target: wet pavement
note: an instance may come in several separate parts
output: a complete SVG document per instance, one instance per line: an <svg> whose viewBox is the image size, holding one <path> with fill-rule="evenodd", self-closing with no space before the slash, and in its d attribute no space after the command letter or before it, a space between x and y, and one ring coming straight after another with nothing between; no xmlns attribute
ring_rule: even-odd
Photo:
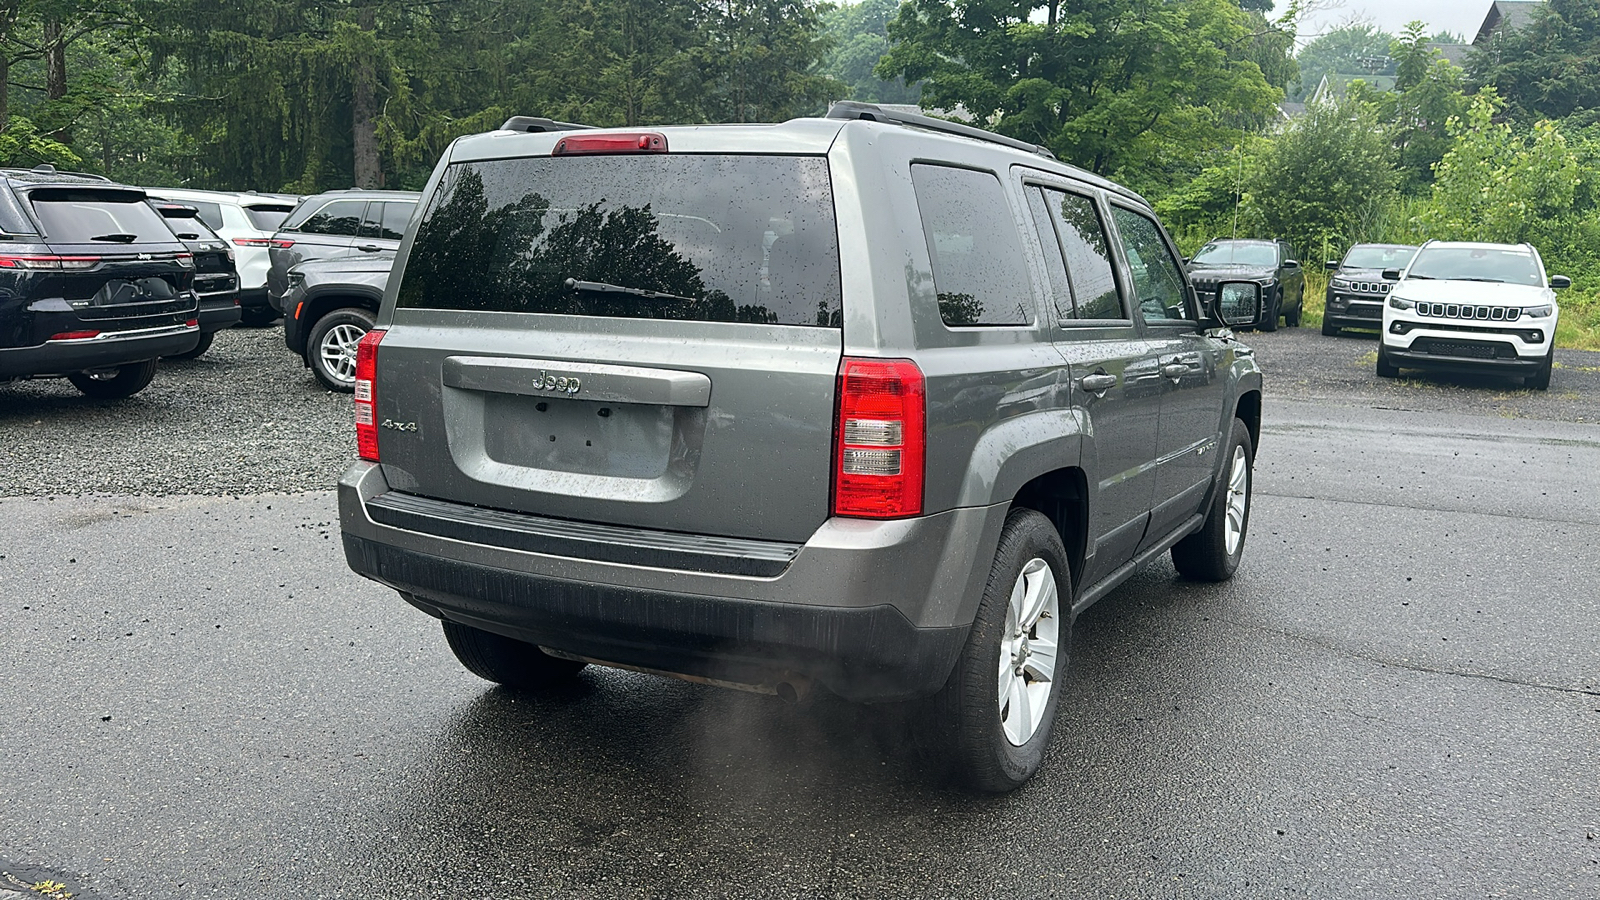
<svg viewBox="0 0 1600 900"><path fill-rule="evenodd" d="M454 663L434 622L344 569L331 494L0 499L0 639L8 650L0 692L0 870L59 879L82 898L952 897L1600 897L1600 447L1600 426L1506 418L1491 409L1375 409L1376 400L1302 402L1269 396L1251 535L1239 576L1220 587L1182 582L1164 559L1079 618L1056 743L1037 780L1008 798L977 798L946 787L907 756L893 712L824 701L810 707L629 673L590 669L570 691L521 697L486 685Z"/></svg>

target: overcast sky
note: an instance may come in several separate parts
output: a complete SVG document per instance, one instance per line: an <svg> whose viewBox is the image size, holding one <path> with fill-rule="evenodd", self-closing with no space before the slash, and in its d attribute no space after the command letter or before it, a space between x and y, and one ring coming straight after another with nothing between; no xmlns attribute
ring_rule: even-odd
<svg viewBox="0 0 1600 900"><path fill-rule="evenodd" d="M1391 33L1398 34L1409 21L1420 20L1428 24L1430 33L1445 29L1466 36L1469 43L1488 12L1491 0L1336 0L1336 2L1320 4L1326 8L1308 17L1300 29L1301 43L1324 31L1356 19L1370 22ZM1276 0L1279 12L1288 6L1286 0Z"/></svg>

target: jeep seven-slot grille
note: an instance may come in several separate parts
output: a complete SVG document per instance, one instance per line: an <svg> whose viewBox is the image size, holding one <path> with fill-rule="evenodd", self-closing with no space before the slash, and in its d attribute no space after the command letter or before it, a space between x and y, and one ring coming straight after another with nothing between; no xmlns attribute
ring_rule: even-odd
<svg viewBox="0 0 1600 900"><path fill-rule="evenodd" d="M1515 321L1521 317L1523 310L1519 307L1479 306L1438 303L1420 302L1415 306L1418 316L1493 321Z"/></svg>
<svg viewBox="0 0 1600 900"><path fill-rule="evenodd" d="M1393 284L1386 282L1348 282L1348 287L1343 289L1349 292L1375 294L1387 294L1390 290Z"/></svg>

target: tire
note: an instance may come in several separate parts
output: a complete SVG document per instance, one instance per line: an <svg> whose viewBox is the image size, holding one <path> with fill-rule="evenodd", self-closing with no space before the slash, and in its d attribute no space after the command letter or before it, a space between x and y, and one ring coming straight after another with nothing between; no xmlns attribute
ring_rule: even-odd
<svg viewBox="0 0 1600 900"><path fill-rule="evenodd" d="M1381 336L1380 337L1377 353L1376 370L1377 376L1381 378L1395 378L1399 376L1399 368L1390 362L1385 351Z"/></svg>
<svg viewBox="0 0 1600 900"><path fill-rule="evenodd" d="M1335 337L1339 336L1341 332L1340 328L1332 324L1325 318L1321 326L1321 332L1323 336L1331 337Z"/></svg>
<svg viewBox="0 0 1600 900"><path fill-rule="evenodd" d="M1268 314L1264 316L1258 326L1258 330L1264 332L1273 332L1277 330L1280 311L1281 295L1270 298L1267 302L1269 309L1265 310Z"/></svg>
<svg viewBox="0 0 1600 900"><path fill-rule="evenodd" d="M164 357L165 359L180 360L192 360L201 356L209 349L213 342L215 332L208 332L200 335L199 341L194 348L185 352Z"/></svg>
<svg viewBox="0 0 1600 900"><path fill-rule="evenodd" d="M1526 377L1525 382L1526 387L1544 392L1548 390L1553 367L1554 345L1552 340L1551 349L1534 374Z"/></svg>
<svg viewBox="0 0 1600 900"><path fill-rule="evenodd" d="M277 320L280 314L270 307L252 307L241 310L240 323L247 327L259 328L269 326Z"/></svg>
<svg viewBox="0 0 1600 900"><path fill-rule="evenodd" d="M571 680L587 664L548 656L535 645L447 620L442 621L444 634L451 650L465 668L483 679L515 689L537 689L550 687Z"/></svg>
<svg viewBox="0 0 1600 900"><path fill-rule="evenodd" d="M335 309L318 319L308 336L305 353L306 360L318 380L329 390L348 393L354 391L356 348L363 336L374 327L375 317L369 310L353 307Z"/></svg>
<svg viewBox="0 0 1600 900"><path fill-rule="evenodd" d="M1003 527L996 556L967 641L947 683L929 702L930 714L924 720L935 752L951 765L957 778L976 791L1006 793L1026 783L1039 769L1050 740L1070 648L1072 577L1061 539L1051 521L1038 512L1021 508L1010 511ZM1023 620L1033 619L1025 628L1018 624L1019 614Z"/></svg>
<svg viewBox="0 0 1600 900"><path fill-rule="evenodd" d="M156 372L158 360L150 359L144 361L126 364L104 373L81 372L68 375L68 380L81 392L92 399L113 400L124 399L137 393L150 384Z"/></svg>
<svg viewBox="0 0 1600 900"><path fill-rule="evenodd" d="M1240 561L1247 537L1253 484L1253 443L1249 430L1243 421L1234 418L1219 483L1205 521L1200 530L1184 538L1172 548L1171 555L1175 567L1182 576L1196 581L1221 582L1232 577Z"/></svg>
<svg viewBox="0 0 1600 900"><path fill-rule="evenodd" d="M1303 297L1296 305L1293 310L1285 314L1285 323L1287 327L1299 327L1303 311Z"/></svg>

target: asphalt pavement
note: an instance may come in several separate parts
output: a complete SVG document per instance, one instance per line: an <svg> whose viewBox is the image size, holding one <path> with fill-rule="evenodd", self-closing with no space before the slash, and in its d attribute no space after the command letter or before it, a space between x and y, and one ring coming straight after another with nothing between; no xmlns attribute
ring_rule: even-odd
<svg viewBox="0 0 1600 900"><path fill-rule="evenodd" d="M907 755L897 712L824 701L811 707L625 672L590 669L564 693L520 696L477 681L451 658L435 623L344 568L331 493L0 498L0 639L8 651L0 688L0 871L29 882L54 879L81 898L983 897L1600 897L1600 549L1596 544L1600 426L1269 397L1250 539L1239 575L1224 586L1187 584L1163 560L1080 617L1055 746L1035 782L1007 798L974 797L944 785Z"/></svg>

